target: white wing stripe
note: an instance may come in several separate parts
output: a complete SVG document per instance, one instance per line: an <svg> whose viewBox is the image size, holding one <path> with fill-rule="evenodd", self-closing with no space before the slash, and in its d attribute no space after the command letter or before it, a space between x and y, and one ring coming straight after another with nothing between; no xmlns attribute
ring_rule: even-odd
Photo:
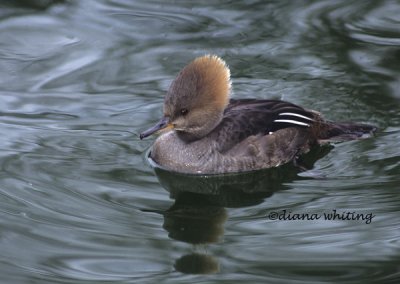
<svg viewBox="0 0 400 284"><path fill-rule="evenodd" d="M306 123L301 122L293 120L281 119L277 119L279 120L274 120L274 122L278 122L289 123L297 125L305 126L310 127L310 125Z"/></svg>
<svg viewBox="0 0 400 284"><path fill-rule="evenodd" d="M301 118L312 121L314 121L313 119L296 113L285 112L287 113L280 113L277 115L281 116L285 115L298 117Z"/></svg>

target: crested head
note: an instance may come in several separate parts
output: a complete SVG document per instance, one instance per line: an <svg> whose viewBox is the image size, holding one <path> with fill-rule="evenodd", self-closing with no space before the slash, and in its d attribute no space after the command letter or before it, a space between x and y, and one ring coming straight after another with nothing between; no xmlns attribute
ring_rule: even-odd
<svg viewBox="0 0 400 284"><path fill-rule="evenodd" d="M183 68L172 83L170 88L167 93L164 103L164 116L169 117L171 122L176 130L182 134L199 138L207 134L221 121L224 109L228 105L231 89L230 70L224 61L216 55L206 55L196 59Z"/></svg>
<svg viewBox="0 0 400 284"><path fill-rule="evenodd" d="M231 88L230 71L225 62L219 57L215 55L205 55L196 59L183 68L172 83L164 102L170 106L177 105L179 101L186 100L194 101L198 104L212 104L216 107L224 109L228 103Z"/></svg>
<svg viewBox="0 0 400 284"><path fill-rule="evenodd" d="M229 102L229 98L231 89L230 70L224 60L219 57L215 55L205 55L197 58L190 64L186 68L190 71L197 73L198 77L198 84L200 88L201 93L205 99L212 101L221 108L225 108Z"/></svg>

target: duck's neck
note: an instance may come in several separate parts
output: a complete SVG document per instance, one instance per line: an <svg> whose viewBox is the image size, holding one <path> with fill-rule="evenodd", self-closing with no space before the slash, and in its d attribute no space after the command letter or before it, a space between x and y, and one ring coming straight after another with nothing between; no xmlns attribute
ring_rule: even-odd
<svg viewBox="0 0 400 284"><path fill-rule="evenodd" d="M203 121L197 125L193 125L185 131L179 130L175 130L178 137L183 141L187 143L202 139L209 135L221 122L223 117L223 113L221 112L214 112L210 114L204 114L204 116L208 118L207 120Z"/></svg>
<svg viewBox="0 0 400 284"><path fill-rule="evenodd" d="M198 133L192 133L181 131L176 131L176 133L179 139L180 139L186 143L190 143L194 141L202 139L205 136L203 135L195 135Z"/></svg>

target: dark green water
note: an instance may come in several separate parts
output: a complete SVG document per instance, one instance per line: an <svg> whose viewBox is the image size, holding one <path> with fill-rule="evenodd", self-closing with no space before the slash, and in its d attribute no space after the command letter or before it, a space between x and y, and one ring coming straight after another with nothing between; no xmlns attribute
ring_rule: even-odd
<svg viewBox="0 0 400 284"><path fill-rule="evenodd" d="M395 1L106 1L1 1L0 9L0 283L365 283L398 283L400 275L400 3ZM235 97L280 98L323 112L328 119L368 122L380 127L380 132L372 139L342 143L320 155L315 153L309 158L316 160L312 169L299 175L290 168L219 178L192 178L159 171L158 178L145 157L153 139L139 141L138 133L153 124L160 116L164 94L177 72L192 59L206 53L215 53L223 57L231 67ZM315 220L285 220L307 214ZM334 210L341 216L332 220L325 220Z"/></svg>

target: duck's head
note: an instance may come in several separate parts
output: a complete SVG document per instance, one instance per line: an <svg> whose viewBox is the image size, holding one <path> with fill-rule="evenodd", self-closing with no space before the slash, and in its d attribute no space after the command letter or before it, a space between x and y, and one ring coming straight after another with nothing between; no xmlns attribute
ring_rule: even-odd
<svg viewBox="0 0 400 284"><path fill-rule="evenodd" d="M217 56L213 55L206 55L196 59L183 68L172 83L166 95L164 102L164 114L162 118L156 125L140 134L141 139L161 130L173 129L183 139L188 141L202 138L215 128L221 121L225 107L228 105L231 88L230 73L229 69L225 62Z"/></svg>

